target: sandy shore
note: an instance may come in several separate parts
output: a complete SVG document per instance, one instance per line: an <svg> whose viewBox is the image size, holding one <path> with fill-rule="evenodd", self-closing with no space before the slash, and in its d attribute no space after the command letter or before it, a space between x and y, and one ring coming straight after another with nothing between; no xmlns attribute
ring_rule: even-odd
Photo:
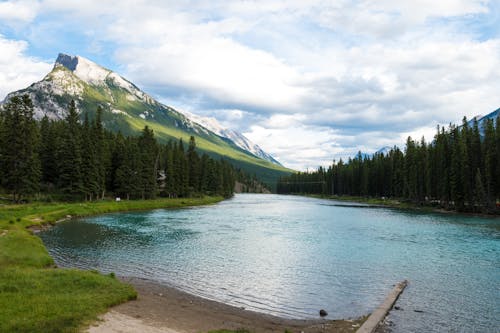
<svg viewBox="0 0 500 333"><path fill-rule="evenodd" d="M88 333L130 333L134 332L155 333L194 333L207 332L211 330L226 329L234 330L243 328L253 332L278 332L283 333L286 329L291 332L302 332L306 333L319 332L355 332L363 320L326 320L322 319L312 320L298 320L286 319L250 311L195 296L164 285L147 280L135 278L122 278L123 281L130 283L135 287L139 295L137 300L128 302L115 307L93 326L88 329Z"/></svg>

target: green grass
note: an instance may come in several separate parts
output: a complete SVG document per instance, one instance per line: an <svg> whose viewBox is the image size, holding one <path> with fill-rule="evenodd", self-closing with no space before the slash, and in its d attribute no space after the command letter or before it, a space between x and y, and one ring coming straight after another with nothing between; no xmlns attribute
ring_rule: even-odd
<svg viewBox="0 0 500 333"><path fill-rule="evenodd" d="M0 332L77 332L81 326L95 319L109 307L135 298L136 294L132 287L110 277L87 271L60 269L22 268L11 267L0 270Z"/></svg>
<svg viewBox="0 0 500 333"><path fill-rule="evenodd" d="M12 205L0 206L0 332L78 332L84 326L97 319L98 315L104 313L108 307L136 298L137 294L132 287L114 278L114 274L102 275L96 272L79 270L54 268L54 263L40 239L32 234L26 227L36 225L51 224L69 215L73 217L93 215L121 211L146 210L158 208L174 208L210 204L222 201L220 196L188 199L166 199L135 201L107 201L88 203L65 203Z"/></svg>

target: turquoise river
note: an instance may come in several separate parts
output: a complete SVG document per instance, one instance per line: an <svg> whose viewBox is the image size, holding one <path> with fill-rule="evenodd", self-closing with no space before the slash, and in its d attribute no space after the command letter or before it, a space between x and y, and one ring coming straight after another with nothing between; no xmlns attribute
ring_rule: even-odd
<svg viewBox="0 0 500 333"><path fill-rule="evenodd" d="M399 309L390 311L384 331L399 332L500 332L500 219L449 214L423 213L382 208L372 208L357 204L293 196L239 194L232 199L210 206L182 209L112 214L64 222L40 235L59 266L95 269L120 275L146 278L170 285L193 294L252 310L284 317L301 318L317 318L319 309L327 310L331 319L358 317L371 312L380 304L396 282L408 279L409 285L396 304Z"/></svg>

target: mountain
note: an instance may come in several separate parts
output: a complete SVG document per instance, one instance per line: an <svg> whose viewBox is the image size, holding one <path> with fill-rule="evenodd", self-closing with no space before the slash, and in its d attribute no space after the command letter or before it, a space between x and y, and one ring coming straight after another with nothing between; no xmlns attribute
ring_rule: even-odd
<svg viewBox="0 0 500 333"><path fill-rule="evenodd" d="M477 118L479 123L481 124L485 121L489 119L494 119L492 120L496 121L500 114L500 108L498 108L498 109L492 112L485 116L478 116L474 118Z"/></svg>
<svg viewBox="0 0 500 333"><path fill-rule="evenodd" d="M495 123L500 115L500 108L498 108L498 109L490 113L485 116L480 115L475 117L467 122L468 126L472 127L474 123L474 120L477 119L479 128L479 133L480 131L481 136L484 136L484 132L487 119L493 119ZM386 146L384 146L372 154L362 154L370 157L378 153L379 154L387 155L394 147Z"/></svg>
<svg viewBox="0 0 500 333"><path fill-rule="evenodd" d="M500 108L498 108L498 109L490 113L485 116L477 116L473 119L467 122L470 127L472 127L474 123L474 119L477 119L478 123L479 130L482 137L484 134L485 127L487 119L492 119L495 123L500 114Z"/></svg>
<svg viewBox="0 0 500 333"><path fill-rule="evenodd" d="M191 120L196 123L201 124L206 128L220 136L229 139L239 147L242 149L247 151L258 157L276 164L281 166L282 164L269 154L264 151L256 144L252 142L241 133L224 127L213 117L202 117L186 111L180 111L187 117Z"/></svg>
<svg viewBox="0 0 500 333"><path fill-rule="evenodd" d="M51 119L61 119L65 117L70 101L74 99L82 117L87 112L91 117L100 105L104 111L102 117L105 128L115 131L120 131L126 135L135 135L147 125L154 130L155 136L161 141L165 142L171 139L177 140L181 137L186 143L191 135L195 136L199 150L217 158L222 157L249 173L254 174L267 184L274 184L279 177L293 172L284 167L239 133L220 127L220 131L211 130L214 124L203 125L204 118L194 116L190 118L170 107L159 102L132 83L114 72L82 57L59 54L52 71L41 80L24 89L8 94L4 102L15 95L28 94L34 102L35 118L40 119L46 115Z"/></svg>
<svg viewBox="0 0 500 333"><path fill-rule="evenodd" d="M394 147L385 146L376 151L373 155L378 154L388 155L391 150Z"/></svg>
<svg viewBox="0 0 500 333"><path fill-rule="evenodd" d="M367 153L359 151L357 155L354 157L358 157L360 153L361 158L371 158L377 154L388 155L392 147L386 146L385 146L372 153Z"/></svg>

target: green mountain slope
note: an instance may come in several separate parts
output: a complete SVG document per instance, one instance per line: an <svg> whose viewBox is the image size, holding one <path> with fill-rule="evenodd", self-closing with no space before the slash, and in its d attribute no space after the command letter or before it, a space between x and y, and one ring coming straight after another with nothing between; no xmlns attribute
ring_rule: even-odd
<svg viewBox="0 0 500 333"><path fill-rule="evenodd" d="M81 57L76 57L60 54L56 61L53 70L42 80L33 84L26 88L7 95L6 100L14 95L27 94L31 96L35 107L35 118L40 119L46 115L52 119L60 119L65 117L70 101L74 99L82 116L87 112L91 117L100 105L103 109L103 119L105 127L114 131L120 131L126 135L135 135L147 125L152 128L159 140L165 142L172 139L177 140L181 138L187 143L191 135L195 136L199 150L217 158L225 158L248 173L255 174L264 182L273 185L279 177L288 174L293 171L282 166L259 157L241 148L230 139L216 134L200 124L193 121L174 109L159 102L142 91L132 83L115 73Z"/></svg>

